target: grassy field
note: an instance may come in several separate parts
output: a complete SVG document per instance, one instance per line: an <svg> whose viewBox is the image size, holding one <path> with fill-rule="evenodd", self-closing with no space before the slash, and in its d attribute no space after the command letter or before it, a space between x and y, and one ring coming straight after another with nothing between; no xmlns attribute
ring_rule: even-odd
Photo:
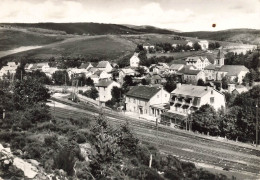
<svg viewBox="0 0 260 180"><path fill-rule="evenodd" d="M48 36L41 34L37 33L33 33L24 31L21 31L9 29L0 28L0 51L10 50L16 48L23 46L24 46L44 45L60 41L61 41L65 38L62 36Z"/></svg>
<svg viewBox="0 0 260 180"><path fill-rule="evenodd" d="M49 45L47 45L41 48L22 52L11 55L1 58L3 60L18 60L22 58L30 59L43 60L47 60L52 57L59 59L59 58L64 57L74 57L87 58L85 59L92 58L96 58L109 60L113 61L127 54L132 54L136 46L133 42L127 40L114 35L104 35L100 36L80 36L68 39L61 42L54 43Z"/></svg>
<svg viewBox="0 0 260 180"><path fill-rule="evenodd" d="M260 41L260 30L250 29L230 29L232 30L227 30L211 32L207 31L190 32L178 33L181 36L197 37L201 39L215 40L220 41L226 41L239 43L252 44L258 44Z"/></svg>

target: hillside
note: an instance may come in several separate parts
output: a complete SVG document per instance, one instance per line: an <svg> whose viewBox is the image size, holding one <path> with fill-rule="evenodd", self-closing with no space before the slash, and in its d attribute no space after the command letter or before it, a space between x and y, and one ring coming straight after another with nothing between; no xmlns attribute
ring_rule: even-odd
<svg viewBox="0 0 260 180"><path fill-rule="evenodd" d="M91 59L95 58L102 59L115 60L119 58L128 54L132 54L136 46L134 43L125 39L112 35L102 36L91 36L93 37L85 36L81 36L72 38L59 42L44 46L41 48L22 52L14 54L1 58L0 60L18 60L22 58L40 60L47 60L53 57L58 59L62 57L73 57L73 58L77 57L87 59Z"/></svg>
<svg viewBox="0 0 260 180"><path fill-rule="evenodd" d="M34 33L29 31L23 30L12 29L0 28L0 51L10 50L16 48L23 46L45 45L48 44L64 40L64 37L62 36L50 36L40 33Z"/></svg>
<svg viewBox="0 0 260 180"><path fill-rule="evenodd" d="M204 31L190 32L176 33L182 36L195 37L199 38L200 39L204 39L220 41L226 41L239 43L250 44L256 44L260 43L260 30L252 29L229 29L231 30L215 31L216 32Z"/></svg>
<svg viewBox="0 0 260 180"><path fill-rule="evenodd" d="M91 23L9 23L11 24L6 23L2 23L0 26L10 26L14 27L33 28L39 28L65 32L68 34L90 35L94 35L115 34L137 34L150 33L171 34L174 32L172 31L148 26L144 28L136 28L136 26L129 27L124 25L111 24Z"/></svg>

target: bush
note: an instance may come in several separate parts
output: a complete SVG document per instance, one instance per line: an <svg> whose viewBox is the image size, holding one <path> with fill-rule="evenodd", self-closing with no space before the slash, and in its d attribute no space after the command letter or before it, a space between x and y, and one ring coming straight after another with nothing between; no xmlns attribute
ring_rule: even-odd
<svg viewBox="0 0 260 180"><path fill-rule="evenodd" d="M56 145L56 143L58 140L57 136L53 135L49 135L45 137L44 140L44 144L49 147Z"/></svg>

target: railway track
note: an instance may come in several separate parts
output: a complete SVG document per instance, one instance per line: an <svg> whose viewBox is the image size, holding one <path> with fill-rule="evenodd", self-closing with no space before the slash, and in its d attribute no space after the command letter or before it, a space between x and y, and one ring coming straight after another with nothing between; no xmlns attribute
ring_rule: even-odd
<svg viewBox="0 0 260 180"><path fill-rule="evenodd" d="M141 121L137 119L131 118L126 118L121 115L105 110L103 112L112 123L120 124L124 123L128 121L139 139L142 141L152 143L150 144L158 145L160 151L168 154L172 154L178 157L183 160L199 163L203 163L223 168L228 167L235 171L240 171L252 173L258 176L260 169L260 152L254 149L242 147L224 142L224 143L201 137L188 133L181 132L177 130L172 130L166 127L160 126L158 128L158 137L159 141L158 142L155 135L156 133L156 127L154 123ZM78 111L59 108L55 108L55 116L57 118L65 119L70 117L77 118L83 117L87 115L89 117L93 117L97 116L100 112L100 110L95 108L88 105L83 105L75 104L71 102L62 101L61 99L56 101L70 106L78 109ZM52 113L54 113L54 109L51 108Z"/></svg>

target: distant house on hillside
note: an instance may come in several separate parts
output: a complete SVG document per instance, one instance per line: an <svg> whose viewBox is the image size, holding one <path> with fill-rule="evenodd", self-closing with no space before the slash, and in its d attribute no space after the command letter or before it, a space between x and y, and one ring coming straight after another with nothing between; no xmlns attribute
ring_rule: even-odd
<svg viewBox="0 0 260 180"><path fill-rule="evenodd" d="M148 52L149 48L154 49L155 47L156 46L149 44L151 43L144 43L143 46L143 48L147 50Z"/></svg>
<svg viewBox="0 0 260 180"><path fill-rule="evenodd" d="M112 71L113 67L111 65L108 61L100 61L96 67L97 69L108 72Z"/></svg>
<svg viewBox="0 0 260 180"><path fill-rule="evenodd" d="M113 87L120 87L120 84L114 81L110 80L100 80L96 85L96 87L99 93L99 97L98 100L102 106L102 104L103 104L112 98L111 91Z"/></svg>
<svg viewBox="0 0 260 180"><path fill-rule="evenodd" d="M130 59L130 67L135 68L139 66L140 62L140 60L138 56L138 53L134 53L134 54Z"/></svg>
<svg viewBox="0 0 260 180"><path fill-rule="evenodd" d="M170 125L171 124L180 124L182 120L186 119L188 114L189 114L197 110L203 105L208 104L212 106L217 110L223 108L225 108L225 97L222 93L211 87L199 86L183 84L182 85L179 83L174 91L171 92L170 105L170 110L166 112L161 115L161 123Z"/></svg>
<svg viewBox="0 0 260 180"><path fill-rule="evenodd" d="M210 64L211 64L207 58L208 57L197 56L193 56L195 57L189 57L184 61L186 61L186 65L191 65L195 66L198 70L204 70L204 68Z"/></svg>
<svg viewBox="0 0 260 180"><path fill-rule="evenodd" d="M197 43L201 46L202 51L203 50L207 50L209 45L209 42L206 40L202 40Z"/></svg>
<svg viewBox="0 0 260 180"><path fill-rule="evenodd" d="M241 93L249 91L249 88L245 86L241 85L232 84L228 84L228 92L234 94L234 95L241 94Z"/></svg>
<svg viewBox="0 0 260 180"><path fill-rule="evenodd" d="M161 87L143 86L135 86L127 92L125 104L126 104L126 110L127 112L131 112L136 114L147 116L154 117L153 120L165 111L165 106L168 104L169 100L170 94Z"/></svg>

